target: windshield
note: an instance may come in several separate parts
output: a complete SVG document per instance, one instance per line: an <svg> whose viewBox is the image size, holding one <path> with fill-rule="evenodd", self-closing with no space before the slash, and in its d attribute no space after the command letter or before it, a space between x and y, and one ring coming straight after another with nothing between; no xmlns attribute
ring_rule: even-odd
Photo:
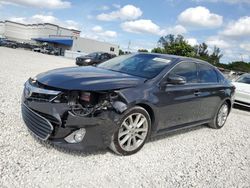
<svg viewBox="0 0 250 188"><path fill-rule="evenodd" d="M250 84L250 74L246 74L248 75L242 75L242 76L238 78L237 82L243 83Z"/></svg>
<svg viewBox="0 0 250 188"><path fill-rule="evenodd" d="M94 52L96 53L91 53L86 56L88 57L97 58L102 54L100 53Z"/></svg>
<svg viewBox="0 0 250 188"><path fill-rule="evenodd" d="M166 67L171 63L171 59L168 59L160 55L150 54L133 54L128 55L123 55L109 60L105 62L98 65L99 68L101 68L110 70L124 73L140 77L147 78L149 79L154 77L157 75Z"/></svg>

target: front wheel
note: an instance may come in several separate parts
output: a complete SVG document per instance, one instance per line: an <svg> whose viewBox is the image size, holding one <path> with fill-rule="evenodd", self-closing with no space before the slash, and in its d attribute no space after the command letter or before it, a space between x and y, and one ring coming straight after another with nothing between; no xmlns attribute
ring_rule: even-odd
<svg viewBox="0 0 250 188"><path fill-rule="evenodd" d="M119 129L114 133L110 147L114 152L120 155L129 155L133 154L137 152L142 148L150 134L151 126L151 121L150 117L148 113L144 108L137 106L126 111L119 122Z"/></svg>
<svg viewBox="0 0 250 188"><path fill-rule="evenodd" d="M211 128L218 129L222 128L226 122L227 118L229 114L229 106L227 102L224 102L220 107L217 113L217 114L212 122L209 123L209 125Z"/></svg>

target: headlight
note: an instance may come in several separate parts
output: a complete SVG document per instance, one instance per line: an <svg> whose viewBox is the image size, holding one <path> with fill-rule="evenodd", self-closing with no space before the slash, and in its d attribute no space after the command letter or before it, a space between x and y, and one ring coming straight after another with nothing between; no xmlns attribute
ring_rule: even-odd
<svg viewBox="0 0 250 188"><path fill-rule="evenodd" d="M86 59L83 61L87 63L91 62L91 59Z"/></svg>
<svg viewBox="0 0 250 188"><path fill-rule="evenodd" d="M32 83L36 83L37 79L36 75L35 77L30 77L31 84Z"/></svg>

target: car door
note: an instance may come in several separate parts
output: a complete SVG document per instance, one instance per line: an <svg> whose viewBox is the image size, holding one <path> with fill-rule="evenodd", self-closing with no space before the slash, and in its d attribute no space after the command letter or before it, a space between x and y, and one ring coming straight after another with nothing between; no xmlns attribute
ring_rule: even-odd
<svg viewBox="0 0 250 188"><path fill-rule="evenodd" d="M218 74L214 67L208 64L202 63L198 63L198 76L200 85L199 92L199 97L201 101L200 116L205 120L207 120L212 119L218 108L225 96L225 87L223 83L219 80Z"/></svg>
<svg viewBox="0 0 250 188"><path fill-rule="evenodd" d="M160 112L161 123L159 123L159 128L162 129L178 126L194 122L201 120L200 116L199 118L200 102L199 97L197 97L198 87L199 89L198 78L198 74L197 63L193 62L181 62L174 67L166 76L165 79L172 75L182 76L186 79L186 83L181 85L170 84L166 84L166 86L162 87L160 93L160 97L159 95L160 100L159 102L161 107Z"/></svg>

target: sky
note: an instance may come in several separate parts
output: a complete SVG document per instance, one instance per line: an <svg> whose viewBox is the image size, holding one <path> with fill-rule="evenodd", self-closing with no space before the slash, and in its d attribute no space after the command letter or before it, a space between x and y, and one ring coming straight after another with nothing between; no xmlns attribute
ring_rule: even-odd
<svg viewBox="0 0 250 188"><path fill-rule="evenodd" d="M65 27L73 29L77 29L81 31L81 36L107 42L118 44L122 50L127 50L136 51L139 49L146 49L150 50L157 46L157 42L161 36L169 34L179 34L183 35L190 45L195 45L203 42L208 43L210 53L215 45L219 47L224 55L220 62L226 63L238 60L250 61L250 0L136 0L83 0L76 0L72 1L68 0L0 0L0 20L9 20L24 23L53 23Z"/></svg>

